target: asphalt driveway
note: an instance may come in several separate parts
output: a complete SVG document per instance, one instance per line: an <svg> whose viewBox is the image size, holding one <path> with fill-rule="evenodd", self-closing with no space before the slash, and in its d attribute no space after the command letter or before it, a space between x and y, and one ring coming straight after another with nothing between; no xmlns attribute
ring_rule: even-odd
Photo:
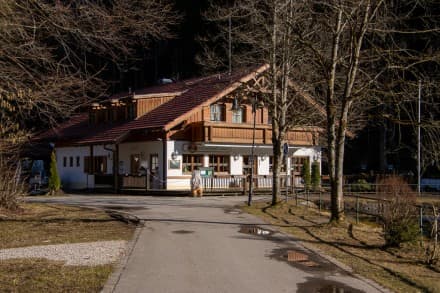
<svg viewBox="0 0 440 293"><path fill-rule="evenodd" d="M382 292L374 283L353 276L322 257L302 247L294 238L278 232L276 228L265 224L257 218L241 212L236 206L245 202L245 197L209 197L201 198L168 197L73 195L59 198L33 197L28 200L111 208L131 213L143 220L143 226L138 234L133 249L122 266L109 291L116 292L276 292Z"/></svg>

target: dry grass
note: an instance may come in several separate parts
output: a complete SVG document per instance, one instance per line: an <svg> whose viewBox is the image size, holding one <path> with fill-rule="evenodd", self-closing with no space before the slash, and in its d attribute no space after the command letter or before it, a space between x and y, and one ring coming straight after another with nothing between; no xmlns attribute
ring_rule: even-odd
<svg viewBox="0 0 440 293"><path fill-rule="evenodd" d="M102 211L59 205L31 204L24 204L19 212L13 213L0 210L0 249L39 245L86 242L110 240L128 240L132 238L135 227L131 225L115 220ZM100 292L112 270L112 265L105 265L88 267L84 266L65 266L63 263L38 259L14 259L0 262L0 292Z"/></svg>
<svg viewBox="0 0 440 293"><path fill-rule="evenodd" d="M0 262L0 291L3 292L99 292L109 276L112 270L112 265L88 267L64 266L62 263L38 259L29 259L21 260L9 260Z"/></svg>
<svg viewBox="0 0 440 293"><path fill-rule="evenodd" d="M396 292L440 292L440 267L430 267L424 264L422 251L419 244L407 245L399 249L383 249L384 242L381 228L373 222L350 225L350 218L346 224L335 225L328 223L329 218L328 214L319 215L316 210L295 206L295 201L281 204L270 208L269 203L257 202L251 207L243 207L244 211L258 216L275 225L279 225L281 230L294 235L306 245L320 250L353 268L354 272L374 280Z"/></svg>
<svg viewBox="0 0 440 293"><path fill-rule="evenodd" d="M0 244L0 249L38 245L87 242L109 240L130 240L135 227L134 226L125 224L110 217L105 213L101 211L68 206L56 205L34 204L24 204L19 212L14 214L0 211Z"/></svg>

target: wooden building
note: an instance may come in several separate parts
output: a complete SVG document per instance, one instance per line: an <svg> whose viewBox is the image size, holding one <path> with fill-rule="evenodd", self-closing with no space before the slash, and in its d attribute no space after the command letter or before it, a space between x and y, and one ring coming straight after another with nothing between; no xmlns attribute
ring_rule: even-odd
<svg viewBox="0 0 440 293"><path fill-rule="evenodd" d="M195 168L204 169L204 188L213 189L243 188L250 170L254 169L255 186L270 188L272 182L271 173L272 164L271 125L267 108L263 107L255 109L255 129L251 94L253 89L262 82L261 76L268 66L262 66L254 70L240 71L229 74L220 74L154 86L142 90L115 95L104 101L90 105L89 111L75 116L60 126L41 135L37 139L53 142L55 146L58 168L64 189L79 189L105 187L120 191L125 189L138 188L149 190L163 189L170 190L189 190L191 173ZM305 160L320 160L321 149L318 143L318 129L314 127L293 129L287 136L289 147L287 164L283 168L283 175L298 175ZM250 165L253 136L255 138L254 151L255 157L253 169ZM231 110L234 102L239 102L239 109ZM292 181L291 184L299 184L298 180Z"/></svg>

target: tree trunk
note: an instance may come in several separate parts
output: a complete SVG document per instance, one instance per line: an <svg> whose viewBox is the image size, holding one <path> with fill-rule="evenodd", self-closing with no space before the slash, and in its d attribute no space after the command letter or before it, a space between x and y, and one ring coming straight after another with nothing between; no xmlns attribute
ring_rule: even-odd
<svg viewBox="0 0 440 293"><path fill-rule="evenodd" d="M273 135L272 139L273 147L273 174L272 195L272 201L271 205L276 205L278 198L281 194L280 189L281 189L280 182L280 174L283 156L282 155L282 142L278 139L277 139L276 135ZM272 132L275 133L275 131Z"/></svg>

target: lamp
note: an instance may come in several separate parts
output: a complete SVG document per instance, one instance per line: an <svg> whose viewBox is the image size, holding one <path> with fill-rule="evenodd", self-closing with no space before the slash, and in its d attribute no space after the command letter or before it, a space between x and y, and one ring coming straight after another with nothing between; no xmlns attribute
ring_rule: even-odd
<svg viewBox="0 0 440 293"><path fill-rule="evenodd" d="M232 104L231 111L233 112L237 112L241 110L241 109L239 105L238 99L235 97Z"/></svg>
<svg viewBox="0 0 440 293"><path fill-rule="evenodd" d="M262 108L264 107L263 100L258 98L258 96L254 96L253 98L249 99L251 101L252 105L253 123L253 127L251 153L249 160L249 163L251 168L249 176L249 185L248 201L247 203L249 207L251 205L253 190L253 185L254 159L255 140L256 122L256 115L257 109ZM236 98L235 96L232 105L231 110L235 113L239 112L241 109L237 96ZM234 160L235 160L235 155L233 156Z"/></svg>
<svg viewBox="0 0 440 293"><path fill-rule="evenodd" d="M239 159L239 155L235 154L233 156L234 161L237 161Z"/></svg>
<svg viewBox="0 0 440 293"><path fill-rule="evenodd" d="M177 151L173 151L171 154L171 156L172 160L176 160L178 155L178 152Z"/></svg>
<svg viewBox="0 0 440 293"><path fill-rule="evenodd" d="M265 161L267 159L267 155L266 154L262 155L261 160L261 161Z"/></svg>

